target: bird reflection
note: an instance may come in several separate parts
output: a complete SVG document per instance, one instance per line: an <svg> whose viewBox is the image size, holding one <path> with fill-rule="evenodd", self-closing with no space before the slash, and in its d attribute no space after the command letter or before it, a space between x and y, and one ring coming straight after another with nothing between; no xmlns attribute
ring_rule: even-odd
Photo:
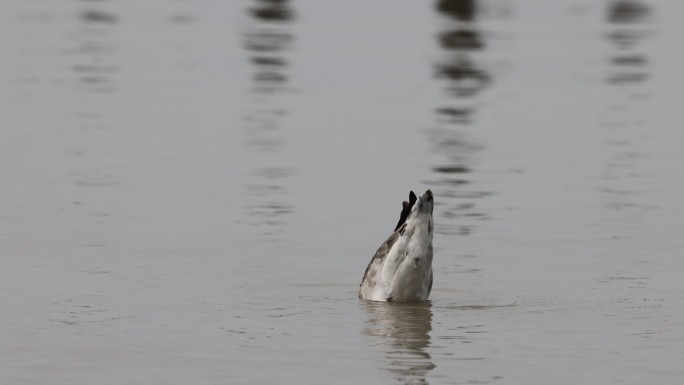
<svg viewBox="0 0 684 385"><path fill-rule="evenodd" d="M258 0L258 5L250 9L251 14L256 18L265 21L289 21L293 18L293 13L288 4L288 0Z"/></svg>
<svg viewBox="0 0 684 385"><path fill-rule="evenodd" d="M647 5L634 1L626 1L615 1L610 4L608 9L607 18L609 22L617 24L631 24L643 21L649 16L649 8Z"/></svg>
<svg viewBox="0 0 684 385"><path fill-rule="evenodd" d="M249 107L245 113L243 121L246 134L246 143L253 158L248 163L261 165L249 168L249 179L245 186L247 190L244 202L250 223L261 227L262 235L273 238L281 231L288 215L292 212L293 206L287 202L288 190L286 186L287 179L294 174L294 169L287 164L286 157L282 156L285 142L281 127L288 114L284 101L290 94L288 53L294 40L290 24L294 19L294 12L289 0L254 0L245 12L251 19L243 35L243 45L253 69Z"/></svg>
<svg viewBox="0 0 684 385"><path fill-rule="evenodd" d="M430 333L432 329L432 312L430 303L390 303L384 302L362 301L361 304L366 312L368 317L362 332L373 339L373 345L378 344L384 349L388 364L386 368L396 379L399 384L428 384L426 376L435 366L427 350L430 345Z"/></svg>
<svg viewBox="0 0 684 385"><path fill-rule="evenodd" d="M608 83L619 84L637 83L648 79L646 68L648 61L645 54L639 51L641 44L650 34L650 8L644 4L634 1L616 1L609 4L607 11L607 19L611 26L608 38L614 47L614 51L609 60L610 66L610 72L608 78Z"/></svg>
<svg viewBox="0 0 684 385"><path fill-rule="evenodd" d="M72 67L82 91L89 93L112 93L116 91L116 76L120 71L119 66L112 62L116 52L116 48L113 43L113 32L120 20L118 15L114 13L94 5L90 5L83 9L80 15L81 24L78 32L73 35L79 40L74 51L76 62Z"/></svg>
<svg viewBox="0 0 684 385"><path fill-rule="evenodd" d="M470 21L474 19L477 9L475 0L439 0L436 7L438 11L446 15L448 15L457 20L464 21Z"/></svg>
<svg viewBox="0 0 684 385"><path fill-rule="evenodd" d="M492 84L493 78L477 57L477 53L487 48L487 41L478 24L481 14L480 6L476 0L438 0L435 6L441 20L441 27L435 37L440 50L435 66L435 78L441 82L445 97L435 109L437 121L435 125L430 131L430 138L435 150L441 159L432 168L436 179L427 182L438 190L442 206L440 211L445 219L435 228L438 233L467 235L472 231L474 224L453 225L449 219L459 216L482 219L484 215L477 212L473 200L488 195L486 191L480 191L472 185L470 174L473 170L474 159L481 147L474 139L470 130L475 119L481 93Z"/></svg>
<svg viewBox="0 0 684 385"><path fill-rule="evenodd" d="M646 174L643 168L643 160L646 156L641 148L642 140L645 134L645 124L643 115L638 112L639 107L648 97L648 85L650 62L645 46L653 34L652 16L654 11L653 6L637 0L621 0L608 3L605 14L608 30L606 37L609 44L606 84L610 86L611 96L605 110L602 123L606 133L605 147L610 157L602 172L603 183L600 189L607 200L605 208L612 210L632 209L645 207L636 197L640 192L639 187L646 183L634 183Z"/></svg>
<svg viewBox="0 0 684 385"><path fill-rule="evenodd" d="M447 119L457 123L469 123L472 119L474 112L474 97L488 85L491 79L489 74L480 66L471 53L486 48L484 37L475 24L478 15L476 2L472 0L440 0L436 7L445 19L444 30L437 34L437 40L442 50L442 56L436 66L436 77L446 81L445 87L447 94L452 96L449 100L450 107L441 107L437 109L438 114L444 115Z"/></svg>
<svg viewBox="0 0 684 385"><path fill-rule="evenodd" d="M294 13L288 0L255 0L253 5L249 8L248 13L253 17L254 25L244 35L244 46L250 52L251 62L254 66L255 72L253 79L254 91L261 93L276 93L284 91L288 76L287 62L285 55L290 48L294 38L288 24L294 19Z"/></svg>

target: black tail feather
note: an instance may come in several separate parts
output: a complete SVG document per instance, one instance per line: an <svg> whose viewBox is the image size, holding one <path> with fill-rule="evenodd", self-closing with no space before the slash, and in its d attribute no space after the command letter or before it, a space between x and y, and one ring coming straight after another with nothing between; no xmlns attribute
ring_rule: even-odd
<svg viewBox="0 0 684 385"><path fill-rule="evenodd" d="M402 210L399 221L396 226L394 230L395 231L401 227L406 221L411 210L411 209L417 200L417 198L413 191L410 191L409 197L409 201L402 202Z"/></svg>

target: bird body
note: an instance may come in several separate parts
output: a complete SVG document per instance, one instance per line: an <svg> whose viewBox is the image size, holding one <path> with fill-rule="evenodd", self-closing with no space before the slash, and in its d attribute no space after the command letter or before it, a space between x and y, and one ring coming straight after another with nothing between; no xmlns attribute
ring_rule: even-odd
<svg viewBox="0 0 684 385"><path fill-rule="evenodd" d="M360 286L359 297L366 300L396 302L407 302L426 301L430 295L433 279L432 267L433 249L432 244L434 225L432 216L434 203L432 192L428 190L418 198L412 191L407 202L403 202L403 209L398 223L395 230L383 244L378 249L367 267Z"/></svg>

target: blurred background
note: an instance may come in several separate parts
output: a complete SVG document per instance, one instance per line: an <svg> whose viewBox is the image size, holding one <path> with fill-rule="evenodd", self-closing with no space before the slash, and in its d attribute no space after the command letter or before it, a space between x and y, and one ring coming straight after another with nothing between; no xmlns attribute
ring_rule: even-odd
<svg viewBox="0 0 684 385"><path fill-rule="evenodd" d="M675 383L684 377L683 203L684 136L680 104L684 96L684 52L681 48L683 2L671 0L386 0L364 1L292 0L5 0L0 18L0 278L3 342L0 352L0 382L13 384L328 383L477 384ZM392 230L410 190L421 192L430 187L435 194L435 282L430 304L402 305L359 303L356 292L367 262Z"/></svg>

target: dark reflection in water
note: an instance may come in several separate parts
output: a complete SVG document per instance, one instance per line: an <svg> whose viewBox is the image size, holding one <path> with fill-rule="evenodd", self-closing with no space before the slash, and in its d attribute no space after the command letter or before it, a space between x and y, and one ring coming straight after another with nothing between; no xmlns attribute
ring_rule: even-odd
<svg viewBox="0 0 684 385"><path fill-rule="evenodd" d="M118 49L114 36L120 25L120 16L105 8L106 4L98 2L94 3L84 3L79 11L79 23L76 29L70 34L73 38L71 47L65 51L72 62L71 69L76 79L77 95L84 100L76 105L78 109L75 114L84 129L102 129L111 128L111 119L105 115L106 110L103 106L110 101L118 91L117 87L121 70L117 54Z"/></svg>
<svg viewBox="0 0 684 385"><path fill-rule="evenodd" d="M246 143L253 160L249 163L260 165L249 169L249 180L246 186L245 206L249 223L262 227L262 234L273 239L281 232L287 217L294 208L288 201L287 179L296 171L287 164L287 157L282 154L285 144L282 125L288 114L285 104L287 97L291 95L289 80L290 67L288 53L294 40L291 30L291 24L295 14L289 0L254 0L245 12L250 18L250 24L243 33L243 44L253 68L249 108L244 117L244 126L247 138Z"/></svg>
<svg viewBox="0 0 684 385"><path fill-rule="evenodd" d="M494 79L490 71L486 69L478 55L488 47L488 41L479 23L482 16L481 4L474 0L438 0L435 7L440 17L441 27L435 38L440 49L435 68L435 77L443 84L444 96L435 110L437 121L430 131L430 140L441 159L432 168L434 179L426 182L435 189L439 197L440 213L445 220L439 221L436 228L437 233L468 235L479 220L486 219L485 215L476 209L476 201L490 194L475 187L471 174L474 170L475 158L481 147L473 137L476 115L482 92L492 85ZM460 217L457 225L453 218Z"/></svg>
<svg viewBox="0 0 684 385"><path fill-rule="evenodd" d="M648 78L647 66L648 60L645 54L639 50L642 43L651 33L650 17L651 12L649 7L636 1L616 1L608 5L607 12L607 20L612 24L607 36L614 48L609 60L610 66L610 72L608 78L609 83L619 84L636 83L644 81Z"/></svg>
<svg viewBox="0 0 684 385"><path fill-rule="evenodd" d="M466 21L472 21L476 13L476 0L439 0L436 7L438 11L446 15L449 15L457 20Z"/></svg>
<svg viewBox="0 0 684 385"><path fill-rule="evenodd" d="M653 6L640 1L625 0L609 2L606 9L606 20L608 24L607 40L610 46L607 62L607 73L606 82L611 88L611 97L604 113L602 124L605 129L606 137L604 144L609 154L609 160L602 172L603 185L600 189L608 199L605 208L615 210L646 208L636 196L645 184L638 181L646 176L642 168L643 161L647 156L642 149L643 140L647 134L645 115L639 110L649 98L649 85L650 61L644 48L653 35Z"/></svg>
<svg viewBox="0 0 684 385"><path fill-rule="evenodd" d="M75 62L72 68L81 86L82 90L88 93L114 93L116 89L116 75L121 72L120 65L115 62L116 47L112 36L119 24L119 16L112 12L105 9L102 4L87 4L80 12L80 19L82 23L74 34L76 46L72 51Z"/></svg>
<svg viewBox="0 0 684 385"><path fill-rule="evenodd" d="M92 9L84 10L81 15L84 21L91 22L114 23L117 21L117 17L112 13L100 10Z"/></svg>
<svg viewBox="0 0 684 385"><path fill-rule="evenodd" d="M288 0L255 0L253 5L249 8L248 12L253 18L254 23L244 35L244 46L250 53L250 60L254 67L253 84L255 92L262 93L281 93L287 90L286 85L288 78L288 62L286 58L287 52L291 47L294 38L289 25L295 17Z"/></svg>
<svg viewBox="0 0 684 385"><path fill-rule="evenodd" d="M250 10L253 16L256 18L267 21L288 21L292 19L293 15L292 11L289 6L288 0L259 0L260 5L254 7Z"/></svg>
<svg viewBox="0 0 684 385"><path fill-rule="evenodd" d="M615 1L608 5L607 20L612 23L619 24L631 24L641 22L648 18L650 11L649 7L645 4L635 1Z"/></svg>
<svg viewBox="0 0 684 385"><path fill-rule="evenodd" d="M67 90L63 90L65 97L73 99L72 113L81 130L89 131L112 130L116 128L109 107L119 95L119 89L121 69L119 49L115 35L121 27L122 16L108 9L107 2L79 2L79 8L73 20L77 23L69 31L69 46L64 52L70 65L69 69L72 76ZM65 155L68 159L67 177L80 189L97 190L116 188L120 182L120 177L111 171L111 167L94 159L96 150L91 146L82 144L66 150ZM111 221L110 210L104 205L99 205L87 200L77 200L72 203L74 209L82 211L88 226L80 235L80 247L89 249L106 248L109 242L102 229Z"/></svg>
<svg viewBox="0 0 684 385"><path fill-rule="evenodd" d="M435 366L427 350L430 345L430 333L432 329L432 312L430 303L415 303L409 304L366 301L361 302L368 317L362 332L374 339L373 344L379 344L385 352L388 363L387 369L396 379L399 384L428 384L426 376Z"/></svg>
<svg viewBox="0 0 684 385"><path fill-rule="evenodd" d="M445 79L446 92L452 96L448 101L448 106L438 108L438 113L445 114L448 121L466 123L471 121L474 110L474 97L486 87L491 80L489 73L478 63L473 52L486 48L486 43L483 35L475 22L478 16L478 9L475 0L440 0L437 5L437 9L444 15L444 28L437 36L437 40L442 50L442 56L437 66L436 74L438 78Z"/></svg>

